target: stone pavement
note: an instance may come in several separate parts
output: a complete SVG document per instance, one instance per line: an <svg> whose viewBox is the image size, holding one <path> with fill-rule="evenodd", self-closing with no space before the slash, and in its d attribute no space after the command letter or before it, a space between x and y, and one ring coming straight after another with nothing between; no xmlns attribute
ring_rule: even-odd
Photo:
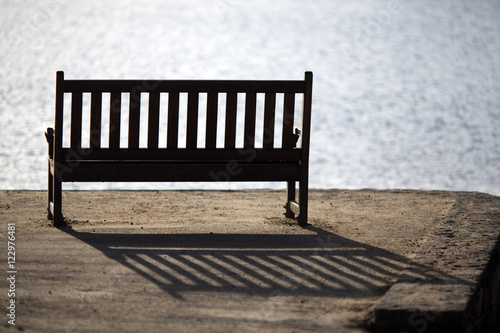
<svg viewBox="0 0 500 333"><path fill-rule="evenodd" d="M480 193L431 191L313 190L310 196L310 226L302 228L282 216L285 193L280 191L70 191L63 193L63 210L68 222L66 227L55 229L45 218L45 191L0 191L0 232L6 244L9 225L15 225L15 297L7 294L12 282L4 278L0 284L2 305L15 300L15 326L9 324L7 315L2 325L7 331L48 332L232 332L236 331L251 332L480 332L498 330L500 272L498 243L500 232L500 198Z"/></svg>

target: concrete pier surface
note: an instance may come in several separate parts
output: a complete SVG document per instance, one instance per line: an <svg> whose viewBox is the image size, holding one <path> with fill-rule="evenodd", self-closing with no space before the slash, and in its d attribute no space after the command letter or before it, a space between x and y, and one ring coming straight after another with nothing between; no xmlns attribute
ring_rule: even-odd
<svg viewBox="0 0 500 333"><path fill-rule="evenodd" d="M499 330L500 305L500 197L472 192L393 190L314 190L310 192L309 225L303 228L283 216L286 192L270 190L243 190L239 191L63 191L63 211L67 225L56 229L46 218L46 191L0 191L0 213L4 275L0 283L0 298L3 309L1 331L48 332L428 332L494 332Z"/></svg>

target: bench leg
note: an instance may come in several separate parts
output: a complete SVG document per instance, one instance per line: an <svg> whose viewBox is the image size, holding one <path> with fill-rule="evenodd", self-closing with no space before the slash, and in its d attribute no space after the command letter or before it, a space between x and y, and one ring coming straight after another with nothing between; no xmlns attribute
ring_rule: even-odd
<svg viewBox="0 0 500 333"><path fill-rule="evenodd" d="M297 218L299 225L303 226L307 225L308 215L308 180L307 178L302 180L299 183L299 196L300 212L298 218Z"/></svg>
<svg viewBox="0 0 500 333"><path fill-rule="evenodd" d="M48 188L48 219L53 220L55 226L61 225L64 220L62 213L62 183L55 174L52 174L50 166L50 159L49 161L49 165ZM55 173L55 167L54 170Z"/></svg>
<svg viewBox="0 0 500 333"><path fill-rule="evenodd" d="M49 158L48 161L48 188L47 213L47 217L49 220L53 220L53 216L51 206L52 201L53 203L53 178L54 178L51 172L51 163Z"/></svg>
<svg viewBox="0 0 500 333"><path fill-rule="evenodd" d="M296 194L295 181L288 181L287 184L287 200L285 208L286 208L285 217L290 218L294 218L295 216L294 212L293 212L291 207L291 203L295 201Z"/></svg>
<svg viewBox="0 0 500 333"><path fill-rule="evenodd" d="M54 225L60 225L63 223L62 206L62 183L58 180L56 176L54 176L53 183L53 217Z"/></svg>

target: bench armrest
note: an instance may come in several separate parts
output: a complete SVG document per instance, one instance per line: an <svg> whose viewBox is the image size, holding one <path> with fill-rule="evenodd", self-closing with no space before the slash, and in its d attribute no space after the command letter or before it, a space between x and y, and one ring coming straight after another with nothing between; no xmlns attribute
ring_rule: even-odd
<svg viewBox="0 0 500 333"><path fill-rule="evenodd" d="M48 133L49 130L54 130L54 123L52 122L43 122L42 124L44 132L44 133Z"/></svg>
<svg viewBox="0 0 500 333"><path fill-rule="evenodd" d="M49 158L52 159L53 157L53 148L54 136L54 132L53 123L49 122L44 122L43 125L44 132L48 145L48 150Z"/></svg>
<svg viewBox="0 0 500 333"><path fill-rule="evenodd" d="M46 138L48 143L51 143L52 139L53 141L54 133L54 123L45 121L44 123L43 121L43 131L45 134L45 138Z"/></svg>
<svg viewBox="0 0 500 333"><path fill-rule="evenodd" d="M296 128L295 126L293 135L294 141L294 147L297 147L298 142L302 132L301 128L297 127Z"/></svg>

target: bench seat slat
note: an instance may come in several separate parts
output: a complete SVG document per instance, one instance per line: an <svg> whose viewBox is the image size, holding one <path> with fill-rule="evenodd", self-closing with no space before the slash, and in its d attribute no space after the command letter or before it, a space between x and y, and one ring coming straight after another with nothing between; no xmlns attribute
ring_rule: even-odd
<svg viewBox="0 0 500 333"><path fill-rule="evenodd" d="M118 162L114 163L106 162L102 163L98 162L85 162L80 164L70 172L66 172L60 175L63 181L95 182L102 181L114 181L118 182L125 181L129 182L134 181L146 182L155 181L226 181L286 181L299 180L300 174L300 165L298 164L233 164L228 166L228 163L212 164L160 163L128 163Z"/></svg>
<svg viewBox="0 0 500 333"><path fill-rule="evenodd" d="M301 149L202 149L182 149L172 150L164 148L152 149L87 149L89 148L75 150L70 148L63 148L62 153L62 161L70 161L73 163L83 161L177 161L181 160L194 161L244 161L248 162L269 161L300 161L301 155Z"/></svg>
<svg viewBox="0 0 500 333"><path fill-rule="evenodd" d="M235 93L242 92L264 93L268 92L275 93L300 93L304 92L304 81L291 81L269 80L265 81L239 80L64 80L63 85L63 92L208 92L231 92Z"/></svg>

